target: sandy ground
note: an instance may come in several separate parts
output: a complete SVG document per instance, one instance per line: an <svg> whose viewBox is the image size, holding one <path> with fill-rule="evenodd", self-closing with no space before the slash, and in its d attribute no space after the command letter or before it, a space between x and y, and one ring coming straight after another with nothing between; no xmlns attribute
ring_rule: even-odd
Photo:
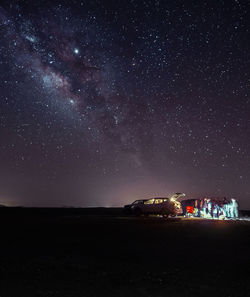
<svg viewBox="0 0 250 297"><path fill-rule="evenodd" d="M0 297L33 296L56 296L60 297L97 296L201 296L249 296L250 288L250 222L245 220L233 221L227 221L187 219L163 219L158 217L140 218L122 216L111 213L106 215L84 214L69 214L65 211L64 215L52 214L33 213L26 214L20 210L18 214L10 213L0 216L1 230L0 261Z"/></svg>

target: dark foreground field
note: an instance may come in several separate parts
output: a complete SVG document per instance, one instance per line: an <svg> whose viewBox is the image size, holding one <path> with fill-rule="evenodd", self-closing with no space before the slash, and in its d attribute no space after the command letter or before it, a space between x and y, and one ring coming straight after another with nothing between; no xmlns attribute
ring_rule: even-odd
<svg viewBox="0 0 250 297"><path fill-rule="evenodd" d="M1 261L0 270L0 297L56 296L60 297L117 296L222 296L230 297L237 296L250 297L250 222L212 221L173 219L165 220L157 217L147 218L132 218L121 216L119 210L93 211L85 211L49 210L51 211L16 209L1 209L0 214L1 233L0 256Z"/></svg>

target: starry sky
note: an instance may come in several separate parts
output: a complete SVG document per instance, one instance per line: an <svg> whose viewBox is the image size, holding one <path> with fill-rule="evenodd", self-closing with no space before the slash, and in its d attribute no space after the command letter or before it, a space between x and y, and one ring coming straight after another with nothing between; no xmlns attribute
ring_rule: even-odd
<svg viewBox="0 0 250 297"><path fill-rule="evenodd" d="M0 5L0 204L32 206L119 206L137 199L155 196L168 196L176 192L185 192L188 198L197 198L206 196L238 198L241 208L250 209L250 92L250 1L232 0L208 1L141 1L137 0L39 1L3 1Z"/></svg>

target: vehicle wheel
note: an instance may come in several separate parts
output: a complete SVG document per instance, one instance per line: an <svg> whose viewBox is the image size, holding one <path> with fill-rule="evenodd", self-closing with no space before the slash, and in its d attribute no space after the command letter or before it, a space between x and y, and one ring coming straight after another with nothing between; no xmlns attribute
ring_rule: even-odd
<svg viewBox="0 0 250 297"><path fill-rule="evenodd" d="M136 208L134 213L135 213L136 216L141 216L142 212L141 209L137 208Z"/></svg>
<svg viewBox="0 0 250 297"><path fill-rule="evenodd" d="M127 215L131 214L131 211L127 210L129 209L125 209L121 212L125 215Z"/></svg>
<svg viewBox="0 0 250 297"><path fill-rule="evenodd" d="M162 214L163 218L167 219L169 216L169 214L168 213L164 213Z"/></svg>

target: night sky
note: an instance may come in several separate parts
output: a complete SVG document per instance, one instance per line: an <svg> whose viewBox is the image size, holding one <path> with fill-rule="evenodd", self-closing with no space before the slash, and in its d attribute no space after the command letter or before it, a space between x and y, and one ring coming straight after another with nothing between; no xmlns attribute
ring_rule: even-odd
<svg viewBox="0 0 250 297"><path fill-rule="evenodd" d="M197 198L206 196L238 198L241 208L250 208L250 19L250 1L139 1L134 0L84 1L1 1L0 8L0 204L32 206L119 206L137 199L155 196L168 196L176 192L185 192L188 198Z"/></svg>

